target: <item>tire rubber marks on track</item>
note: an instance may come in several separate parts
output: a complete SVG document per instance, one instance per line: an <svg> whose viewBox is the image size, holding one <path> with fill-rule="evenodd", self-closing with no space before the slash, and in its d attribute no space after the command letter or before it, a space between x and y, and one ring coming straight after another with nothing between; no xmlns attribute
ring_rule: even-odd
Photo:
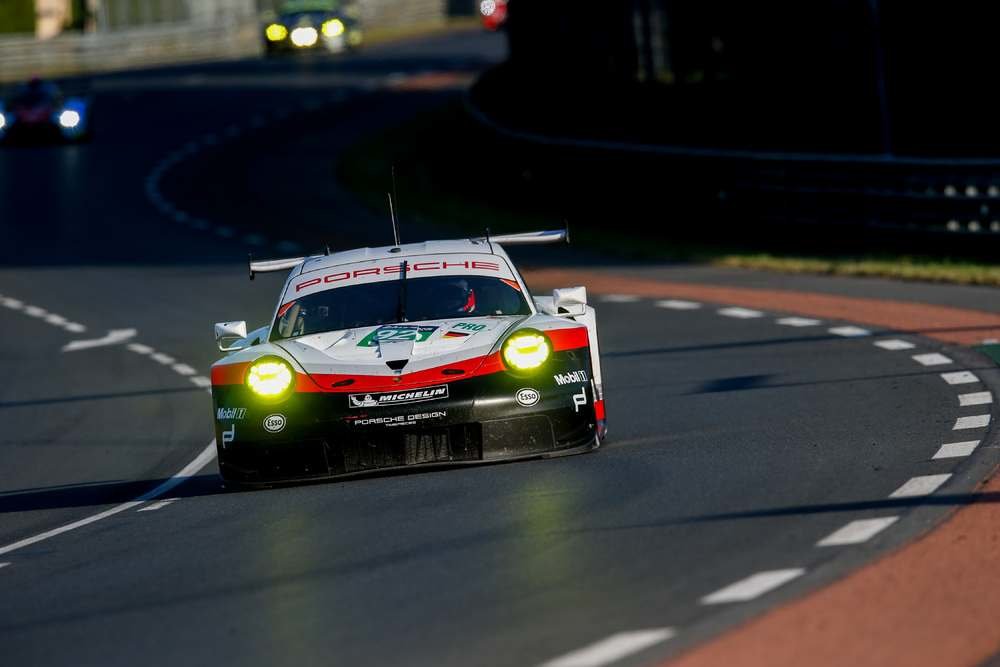
<svg viewBox="0 0 1000 667"><path fill-rule="evenodd" d="M675 631L671 628L659 628L617 633L595 643L546 662L540 667L599 667L610 664L675 637Z"/></svg>
<svg viewBox="0 0 1000 667"><path fill-rule="evenodd" d="M759 572L725 587L702 598L701 603L707 605L721 604L750 601L771 591L803 575L805 570L800 568L783 569Z"/></svg>
<svg viewBox="0 0 1000 667"><path fill-rule="evenodd" d="M886 517L851 521L818 542L817 546L822 547L852 545L865 542L892 525L898 520L898 516Z"/></svg>

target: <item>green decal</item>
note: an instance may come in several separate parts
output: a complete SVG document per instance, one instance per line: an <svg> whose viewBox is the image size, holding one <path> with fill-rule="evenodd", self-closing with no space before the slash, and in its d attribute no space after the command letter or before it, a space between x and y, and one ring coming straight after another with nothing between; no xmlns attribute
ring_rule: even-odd
<svg viewBox="0 0 1000 667"><path fill-rule="evenodd" d="M409 341L420 342L427 340L437 327L431 326L386 325L376 329L366 336L358 343L358 347L373 347L382 342Z"/></svg>

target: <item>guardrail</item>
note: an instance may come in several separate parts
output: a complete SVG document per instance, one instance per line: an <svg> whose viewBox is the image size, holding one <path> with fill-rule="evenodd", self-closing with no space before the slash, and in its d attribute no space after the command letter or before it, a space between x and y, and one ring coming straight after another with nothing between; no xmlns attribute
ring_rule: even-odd
<svg viewBox="0 0 1000 667"><path fill-rule="evenodd" d="M250 56L260 52L261 46L258 21L254 20L207 26L172 24L130 29L126 31L90 34L66 34L44 41L19 37L0 40L0 83L20 80L33 76L66 76L115 70L143 66Z"/></svg>
<svg viewBox="0 0 1000 667"><path fill-rule="evenodd" d="M54 77L103 72L139 67L254 56L261 52L260 22L257 17L240 14L210 24L194 22L164 24L89 34L64 34L49 40L38 40L32 37L0 37L0 83L18 81L33 76ZM449 0L362 0L360 4L366 31L393 30L410 26L426 26L445 22L449 14Z"/></svg>

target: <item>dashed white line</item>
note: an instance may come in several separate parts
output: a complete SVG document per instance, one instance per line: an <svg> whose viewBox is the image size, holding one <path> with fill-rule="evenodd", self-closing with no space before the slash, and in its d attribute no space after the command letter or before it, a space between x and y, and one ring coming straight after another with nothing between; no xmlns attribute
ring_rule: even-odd
<svg viewBox="0 0 1000 667"><path fill-rule="evenodd" d="M45 321L49 324L57 326L62 326L67 323L67 319L62 316L57 314L50 314L45 317Z"/></svg>
<svg viewBox="0 0 1000 667"><path fill-rule="evenodd" d="M843 337L862 337L872 335L870 330L855 326L842 326L840 327L835 327L828 329L828 332L835 335Z"/></svg>
<svg viewBox="0 0 1000 667"><path fill-rule="evenodd" d="M740 319L750 319L763 317L763 313L759 311L740 307L727 307L717 311L719 315Z"/></svg>
<svg viewBox="0 0 1000 667"><path fill-rule="evenodd" d="M915 344L903 340L895 339L889 339L885 340L877 341L873 344L880 348L891 351L896 351L900 350L911 349L915 347Z"/></svg>
<svg viewBox="0 0 1000 667"><path fill-rule="evenodd" d="M702 598L701 603L706 605L748 601L767 593L804 574L805 570L801 568L790 568L786 569L759 572L723 588Z"/></svg>
<svg viewBox="0 0 1000 667"><path fill-rule="evenodd" d="M0 299L0 303L5 307L16 310L22 309L24 305L21 301L13 298L5 297L6 298Z"/></svg>
<svg viewBox="0 0 1000 667"><path fill-rule="evenodd" d="M131 329L109 330L107 334L101 338L86 340L77 340L71 341L62 347L62 352L70 352L108 346L118 345L135 336L138 331Z"/></svg>
<svg viewBox="0 0 1000 667"><path fill-rule="evenodd" d="M158 501L144 507L138 509L137 512L157 511L158 510L168 506L180 499L178 498L170 498Z"/></svg>
<svg viewBox="0 0 1000 667"><path fill-rule="evenodd" d="M950 478L952 474L940 474L936 475L930 475L913 477L889 495L890 498L918 497L932 494Z"/></svg>
<svg viewBox="0 0 1000 667"><path fill-rule="evenodd" d="M153 360L164 365L170 365L175 363L176 359L170 356L163 353L156 353L149 356Z"/></svg>
<svg viewBox="0 0 1000 667"><path fill-rule="evenodd" d="M980 405L992 403L992 394L988 391L984 391L982 392L976 392L965 394L961 394L958 396L960 406L967 406Z"/></svg>
<svg viewBox="0 0 1000 667"><path fill-rule="evenodd" d="M600 297L601 301L609 303L633 303L639 301L640 297L634 295L622 294L607 294Z"/></svg>
<svg viewBox="0 0 1000 667"><path fill-rule="evenodd" d="M182 363L172 365L172 370L181 375L188 376L195 375L197 371L192 367Z"/></svg>
<svg viewBox="0 0 1000 667"><path fill-rule="evenodd" d="M206 377L200 376L197 376L189 378L191 382L200 387L211 387L212 383L210 379Z"/></svg>
<svg viewBox="0 0 1000 667"><path fill-rule="evenodd" d="M821 320L799 317L785 317L776 320L777 324L785 326L798 327L809 327L821 325Z"/></svg>
<svg viewBox="0 0 1000 667"><path fill-rule="evenodd" d="M979 378L974 374L968 371L958 371L956 372L942 373L940 376L944 381L950 385L955 385L973 383L979 382Z"/></svg>
<svg viewBox="0 0 1000 667"><path fill-rule="evenodd" d="M979 415L965 416L957 418L952 430L963 430L981 428L987 427L991 419L989 414L984 415Z"/></svg>
<svg viewBox="0 0 1000 667"><path fill-rule="evenodd" d="M73 333L82 333L86 331L86 327L84 325L74 322L70 322L62 326L65 329Z"/></svg>
<svg viewBox="0 0 1000 667"><path fill-rule="evenodd" d="M163 495L194 476L216 457L216 445L213 439L198 456L173 476L142 496L135 500L120 504L102 512L13 543L0 548L0 556L14 551L91 524L119 513L133 508Z"/></svg>
<svg viewBox="0 0 1000 667"><path fill-rule="evenodd" d="M857 544L865 542L890 526L898 520L898 516L886 517L851 521L818 542L816 546L840 546Z"/></svg>
<svg viewBox="0 0 1000 667"><path fill-rule="evenodd" d="M702 308L702 304L696 302L681 300L671 300L661 300L654 303L657 307L675 310L693 310Z"/></svg>
<svg viewBox="0 0 1000 667"><path fill-rule="evenodd" d="M32 305L28 305L23 308L24 313L32 317L42 318L48 315L48 311L40 307Z"/></svg>
<svg viewBox="0 0 1000 667"><path fill-rule="evenodd" d="M220 226L215 228L215 234L223 238L231 238L235 235L235 231L232 228L224 226Z"/></svg>
<svg viewBox="0 0 1000 667"><path fill-rule="evenodd" d="M671 628L651 629L617 633L593 644L543 663L542 667L601 667L612 663L670 639L677 633Z"/></svg>
<svg viewBox="0 0 1000 667"><path fill-rule="evenodd" d="M133 352L144 355L150 354L155 351L153 347L139 343L132 343L127 345L127 349Z"/></svg>
<svg viewBox="0 0 1000 667"><path fill-rule="evenodd" d="M933 456L932 459L959 458L971 455L976 448L981 442L977 440L943 444Z"/></svg>
<svg viewBox="0 0 1000 667"><path fill-rule="evenodd" d="M9 562L3 562L1 563L0 564L0 568L3 568L11 565L11 563Z"/></svg>
<svg viewBox="0 0 1000 667"><path fill-rule="evenodd" d="M953 363L953 360L940 353L927 353L925 354L919 354L911 356L913 360L924 366L944 365Z"/></svg>

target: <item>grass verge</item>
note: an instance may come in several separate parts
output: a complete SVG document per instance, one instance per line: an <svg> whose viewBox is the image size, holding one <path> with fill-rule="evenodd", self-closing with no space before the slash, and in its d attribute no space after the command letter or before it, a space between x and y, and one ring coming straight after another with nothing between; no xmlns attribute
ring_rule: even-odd
<svg viewBox="0 0 1000 667"><path fill-rule="evenodd" d="M410 218L431 223L460 235L481 234L488 227L494 234L556 227L562 224L558 209L534 188L522 156L489 138L465 114L459 102L453 101L443 107L421 114L403 125L362 139L343 155L338 165L338 178L374 209L384 211L387 176L394 166L398 179L400 209ZM940 258L926 255L881 253L877 255L821 254L788 252L778 253L750 245L686 239L650 238L576 225L572 231L574 244L629 260L693 263L796 274L878 277L902 280L940 282L971 285L1000 286L1000 266L975 260Z"/></svg>

